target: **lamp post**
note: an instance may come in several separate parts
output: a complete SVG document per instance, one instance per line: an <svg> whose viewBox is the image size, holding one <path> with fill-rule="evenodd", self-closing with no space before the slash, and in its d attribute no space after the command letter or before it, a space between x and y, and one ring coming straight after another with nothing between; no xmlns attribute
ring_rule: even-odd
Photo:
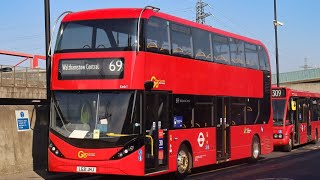
<svg viewBox="0 0 320 180"><path fill-rule="evenodd" d="M51 77L51 57L49 56L50 38L50 0L44 0L45 18L45 38L46 56L46 77L47 95L47 99L48 103L50 103L51 95L50 87L51 81L50 83Z"/></svg>
<svg viewBox="0 0 320 180"><path fill-rule="evenodd" d="M278 44L277 30L277 26L283 26L283 23L282 23L278 21L277 20L277 15L276 4L276 0L274 0L274 20L273 22L275 30L275 38L276 50L275 48L276 52L276 73L277 83L277 87L279 87L279 65Z"/></svg>

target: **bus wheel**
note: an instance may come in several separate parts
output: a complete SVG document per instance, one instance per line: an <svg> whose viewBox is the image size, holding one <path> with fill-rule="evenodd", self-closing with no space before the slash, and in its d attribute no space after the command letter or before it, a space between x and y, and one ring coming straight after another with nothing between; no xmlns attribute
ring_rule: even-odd
<svg viewBox="0 0 320 180"><path fill-rule="evenodd" d="M188 172L190 169L190 161L192 161L190 152L186 146L187 145L182 144L179 149L177 156L177 172L176 174L178 178L179 179L183 178L187 176Z"/></svg>
<svg viewBox="0 0 320 180"><path fill-rule="evenodd" d="M318 140L318 131L316 129L315 138L312 142L313 144L317 144Z"/></svg>
<svg viewBox="0 0 320 180"><path fill-rule="evenodd" d="M257 161L259 158L261 153L260 142L259 138L258 138L255 134L252 141L251 154L250 162L257 162Z"/></svg>
<svg viewBox="0 0 320 180"><path fill-rule="evenodd" d="M293 144L292 135L290 135L289 143L283 147L283 150L286 152L291 152L292 148L293 148Z"/></svg>

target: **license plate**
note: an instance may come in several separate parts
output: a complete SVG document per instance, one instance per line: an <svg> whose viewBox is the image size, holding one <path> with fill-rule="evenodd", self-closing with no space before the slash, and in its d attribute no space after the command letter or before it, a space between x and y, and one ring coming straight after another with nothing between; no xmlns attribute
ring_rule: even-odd
<svg viewBox="0 0 320 180"><path fill-rule="evenodd" d="M96 167L91 167L77 166L77 172L85 172L92 173L96 173Z"/></svg>

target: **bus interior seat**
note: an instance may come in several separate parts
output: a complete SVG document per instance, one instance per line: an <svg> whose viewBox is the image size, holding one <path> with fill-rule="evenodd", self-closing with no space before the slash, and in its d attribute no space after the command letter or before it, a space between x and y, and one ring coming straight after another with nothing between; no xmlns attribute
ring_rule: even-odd
<svg viewBox="0 0 320 180"><path fill-rule="evenodd" d="M202 51L201 51L197 52L197 54L195 56L196 59L200 59L205 60L206 58L205 52L204 54Z"/></svg>
<svg viewBox="0 0 320 180"><path fill-rule="evenodd" d="M169 46L167 45L163 45L160 49L160 53L163 54L170 54L169 50Z"/></svg>
<svg viewBox="0 0 320 180"><path fill-rule="evenodd" d="M211 53L207 55L206 58L206 59L211 61L212 56Z"/></svg>
<svg viewBox="0 0 320 180"><path fill-rule="evenodd" d="M183 54L183 49L179 47L178 47L174 49L173 52L174 55L183 55L184 53Z"/></svg>
<svg viewBox="0 0 320 180"><path fill-rule="evenodd" d="M147 45L147 51L152 52L159 52L159 49L156 43L152 41L153 42L149 42Z"/></svg>

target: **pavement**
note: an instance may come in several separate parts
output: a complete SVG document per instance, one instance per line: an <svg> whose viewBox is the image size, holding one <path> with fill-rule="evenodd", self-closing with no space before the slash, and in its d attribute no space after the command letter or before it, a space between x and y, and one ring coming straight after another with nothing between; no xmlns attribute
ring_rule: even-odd
<svg viewBox="0 0 320 180"><path fill-rule="evenodd" d="M44 179L48 180L59 179L69 179L75 176L75 174L69 173L52 173L48 172L45 170L34 170L36 171L29 170L31 171L26 171L21 173L2 175L0 178L0 180L22 180L27 179L40 180Z"/></svg>

